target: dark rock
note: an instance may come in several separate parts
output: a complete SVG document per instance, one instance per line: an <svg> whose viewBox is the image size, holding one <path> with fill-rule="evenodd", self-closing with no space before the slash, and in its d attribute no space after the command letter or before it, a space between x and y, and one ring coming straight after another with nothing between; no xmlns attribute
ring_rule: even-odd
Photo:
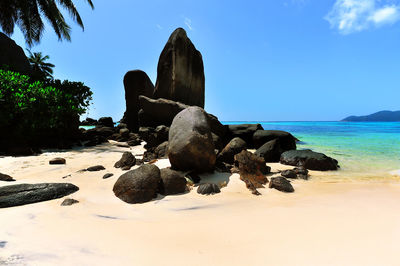
<svg viewBox="0 0 400 266"><path fill-rule="evenodd" d="M143 203L151 200L156 197L158 188L161 181L160 175L160 171L158 167L152 164L147 164L135 169L127 172L120 176L114 186L113 189L114 194L123 201L130 203Z"/></svg>
<svg viewBox="0 0 400 266"><path fill-rule="evenodd" d="M253 139L253 135L257 130L261 130L263 129L261 125L262 124L240 124L238 125L228 125L229 133L230 134L232 138L237 137L241 138L242 139L247 143L247 147L250 148L254 148Z"/></svg>
<svg viewBox="0 0 400 266"><path fill-rule="evenodd" d="M14 181L16 180L11 177L11 176L4 174L0 173L0 181L4 181L11 182L9 181Z"/></svg>
<svg viewBox="0 0 400 266"><path fill-rule="evenodd" d="M98 124L97 120L93 119L88 117L89 118L87 118L81 122L80 121L80 125L85 126L96 126Z"/></svg>
<svg viewBox="0 0 400 266"><path fill-rule="evenodd" d="M71 198L66 198L66 200L65 198L61 204L61 206L71 206L71 205L79 203L79 201Z"/></svg>
<svg viewBox="0 0 400 266"><path fill-rule="evenodd" d="M208 121L211 131L212 132L221 138L221 140L225 140L227 136L228 132L228 126L223 125L218 119L216 116L209 113L207 113ZM226 145L226 142L225 143Z"/></svg>
<svg viewBox="0 0 400 266"><path fill-rule="evenodd" d="M30 75L32 72L29 61L25 54L23 49L19 46L11 39L4 34L0 32L0 68L5 67L3 66L8 66L10 70L24 74Z"/></svg>
<svg viewBox="0 0 400 266"><path fill-rule="evenodd" d="M180 112L190 106L182 103L166 99L161 98L157 99L152 99L148 97L142 95L138 97L141 108L139 115L139 123L141 127L156 127L159 125L163 125L170 126L175 116Z"/></svg>
<svg viewBox="0 0 400 266"><path fill-rule="evenodd" d="M269 141L256 150L255 154L258 156L263 157L266 162L279 162L281 154L283 151L281 150L280 141L279 139L275 139L270 141Z"/></svg>
<svg viewBox="0 0 400 266"><path fill-rule="evenodd" d="M114 123L112 118L110 117L100 117L98 121L98 125L101 126L113 128L114 127Z"/></svg>
<svg viewBox="0 0 400 266"><path fill-rule="evenodd" d="M100 165L95 165L97 166L93 166L86 169L86 171L92 171L90 172L95 171L105 170L104 166Z"/></svg>
<svg viewBox="0 0 400 266"><path fill-rule="evenodd" d="M290 182L285 178L281 176L277 176L279 177L275 177L271 178L271 180L269 184L269 188L274 188L280 191L285 192L294 192L294 189Z"/></svg>
<svg viewBox="0 0 400 266"><path fill-rule="evenodd" d="M66 164L66 160L63 158L53 158L55 159L51 159L49 162L50 165L59 164Z"/></svg>
<svg viewBox="0 0 400 266"><path fill-rule="evenodd" d="M124 79L125 96L126 104L126 109L123 120L127 124L127 128L132 131L137 132L139 127L138 118L138 113L140 109L139 99L139 95L143 95L145 96L152 97L154 90L154 86L150 79L146 73L140 70L132 70L134 71L129 71L125 74Z"/></svg>
<svg viewBox="0 0 400 266"><path fill-rule="evenodd" d="M160 194L167 195L172 195L176 194L183 193L186 191L186 183L187 183L186 179L181 172L175 171L169 168L165 168L160 170L161 182L160 190Z"/></svg>
<svg viewBox="0 0 400 266"><path fill-rule="evenodd" d="M136 146L141 144L141 140L139 139L134 139L127 141L127 144L130 146Z"/></svg>
<svg viewBox="0 0 400 266"><path fill-rule="evenodd" d="M216 157L210 129L205 111L199 107L189 107L178 114L174 119L169 132L169 140L168 155L172 169L185 171L190 170L196 170L198 173L212 171L214 168Z"/></svg>
<svg viewBox="0 0 400 266"><path fill-rule="evenodd" d="M141 127L152 127L154 128L160 125L170 126L175 116L180 112L189 107L189 105L174 101L161 98L157 99L152 99L148 97L143 96L139 96L139 100L141 108L142 108L139 112L139 123ZM220 122L217 117L211 114L207 113L208 122L210 126L211 132L217 135L223 139L225 139L228 131L227 127Z"/></svg>
<svg viewBox="0 0 400 266"><path fill-rule="evenodd" d="M305 167L304 169L304 166L299 166L301 167L296 167L292 170L294 170L296 174L303 175L308 175L308 171Z"/></svg>
<svg viewBox="0 0 400 266"><path fill-rule="evenodd" d="M235 155L246 149L247 146L245 141L238 137L236 137L230 141L225 147L218 155L217 160L223 162L230 163L228 164L233 164L234 162L234 155Z"/></svg>
<svg viewBox="0 0 400 266"><path fill-rule="evenodd" d="M297 177L297 175L295 171L293 170L285 170L281 172L281 175L286 178L296 179Z"/></svg>
<svg viewBox="0 0 400 266"><path fill-rule="evenodd" d="M220 189L217 184L211 183L207 183L199 185L198 190L197 188L197 193L204 195L211 195L215 194L220 193Z"/></svg>
<svg viewBox="0 0 400 266"><path fill-rule="evenodd" d="M144 160L142 159L136 159L136 165L143 165L144 164Z"/></svg>
<svg viewBox="0 0 400 266"><path fill-rule="evenodd" d="M257 195L261 194L257 190L257 188L263 188L266 183L268 183L268 179L264 176L270 172L270 167L266 166L265 160L261 157L257 156L246 150L244 150L238 154L234 155L235 164L238 167L240 175L240 179L245 182L246 186L253 194Z"/></svg>
<svg viewBox="0 0 400 266"><path fill-rule="evenodd" d="M215 170L219 172L227 173L231 173L231 168L232 170L233 165L223 162L217 160L216 164L216 168Z"/></svg>
<svg viewBox="0 0 400 266"><path fill-rule="evenodd" d="M219 136L212 132L211 134L215 149L218 151L216 154L224 148L224 144L222 140Z"/></svg>
<svg viewBox="0 0 400 266"><path fill-rule="evenodd" d="M121 167L121 170L126 171L131 169L131 166L126 166L128 165Z"/></svg>
<svg viewBox="0 0 400 266"><path fill-rule="evenodd" d="M165 158L167 158L168 154L168 141L166 141L162 143L155 148L154 153L158 159Z"/></svg>
<svg viewBox="0 0 400 266"><path fill-rule="evenodd" d="M157 159L157 154L155 154L155 148L153 147L149 149L144 152L143 159L144 162L149 162Z"/></svg>
<svg viewBox="0 0 400 266"><path fill-rule="evenodd" d="M103 177L103 179L106 179L111 177L115 174L110 173L106 173Z"/></svg>
<svg viewBox="0 0 400 266"><path fill-rule="evenodd" d="M201 54L195 47L188 37L184 29L178 27L171 35L160 56L157 69L157 79L154 94L154 98L165 98L191 105L198 106L204 108L205 86L204 68Z"/></svg>
<svg viewBox="0 0 400 266"><path fill-rule="evenodd" d="M124 152L120 160L115 163L114 166L116 168L126 168L122 170L128 170L133 166L136 164L136 159L134 155L130 152Z"/></svg>
<svg viewBox="0 0 400 266"><path fill-rule="evenodd" d="M121 128L119 131L119 133L121 136L122 137L128 139L129 137L129 129L125 128Z"/></svg>
<svg viewBox="0 0 400 266"><path fill-rule="evenodd" d="M275 139L279 139L280 147L281 147L282 151L295 150L296 148L296 143L297 139L294 136L287 132L278 130L257 130L253 135L253 142L255 146L255 148L258 148L265 144L265 143Z"/></svg>
<svg viewBox="0 0 400 266"><path fill-rule="evenodd" d="M126 124L122 122L121 122L115 127L118 129L128 128L127 124Z"/></svg>
<svg viewBox="0 0 400 266"><path fill-rule="evenodd" d="M195 184L199 183L201 180L201 179L198 175L198 174L194 172L190 172L186 174L187 179L188 178Z"/></svg>
<svg viewBox="0 0 400 266"><path fill-rule="evenodd" d="M280 160L282 164L297 166L302 166L307 169L314 170L324 171L331 170L338 170L338 162L334 159L325 155L326 154L314 152L310 150L292 150L282 153Z"/></svg>
<svg viewBox="0 0 400 266"><path fill-rule="evenodd" d="M37 184L22 184L7 186L0 187L0 208L12 207L44 201L60 198L73 193L79 190L78 186L68 183L41 183Z"/></svg>

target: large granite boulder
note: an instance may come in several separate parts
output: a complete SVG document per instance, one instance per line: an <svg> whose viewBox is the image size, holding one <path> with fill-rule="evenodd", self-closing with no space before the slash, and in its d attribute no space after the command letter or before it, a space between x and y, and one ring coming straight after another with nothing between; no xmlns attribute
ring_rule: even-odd
<svg viewBox="0 0 400 266"><path fill-rule="evenodd" d="M292 150L284 152L281 156L280 161L283 164L295 166L302 166L307 169L312 170L326 171L329 170L337 170L339 166L338 165L338 161L332 158L325 155L326 154L316 152L309 150Z"/></svg>
<svg viewBox="0 0 400 266"><path fill-rule="evenodd" d="M253 137L254 133L258 130L262 130L264 128L259 124L239 124L237 125L228 125L228 131L231 137L231 138L238 137L242 139L247 143L247 147L250 148L254 148Z"/></svg>
<svg viewBox="0 0 400 266"><path fill-rule="evenodd" d="M160 192L161 194L166 195L171 195L183 193L186 191L186 185L187 181L183 174L181 172L173 170L169 168L165 168L160 170L161 181Z"/></svg>
<svg viewBox="0 0 400 266"><path fill-rule="evenodd" d="M296 143L297 139L294 136L287 132L278 130L257 130L253 135L253 142L255 146L257 149L263 145L267 142L268 142L275 139L279 139L280 145L282 151L295 150L296 148Z"/></svg>
<svg viewBox="0 0 400 266"><path fill-rule="evenodd" d="M198 173L203 172L213 171L214 169L216 158L213 141L206 113L202 108L193 106L181 111L174 119L170 128L169 137L168 155L172 169L185 171L190 170L196 170Z"/></svg>
<svg viewBox="0 0 400 266"><path fill-rule="evenodd" d="M0 32L0 70L4 66L8 66L10 70L25 74L31 75L32 71L29 62L22 48L19 46L11 39L4 34Z"/></svg>
<svg viewBox="0 0 400 266"><path fill-rule="evenodd" d="M237 137L233 139L232 139L218 155L217 158L218 161L227 163L232 164L234 163L234 155L239 154L242 150L246 150L246 146L247 146L245 141L238 137Z"/></svg>
<svg viewBox="0 0 400 266"><path fill-rule="evenodd" d="M138 113L140 109L139 100L139 95L142 95L150 97L153 95L154 90L154 86L150 79L146 73L140 70L133 70L126 73L123 80L125 91L126 109L123 120L127 125L127 126L130 131L137 132L139 127L138 118Z"/></svg>
<svg viewBox="0 0 400 266"><path fill-rule="evenodd" d="M205 86L204 66L201 53L197 50L187 35L184 29L178 28L172 33L163 50L160 56L157 69L157 79L153 98L164 98L181 102L185 104L198 106L204 108Z"/></svg>
<svg viewBox="0 0 400 266"><path fill-rule="evenodd" d="M255 151L255 154L261 157L263 157L266 162L279 162L282 151L279 138L269 141L263 145Z"/></svg>
<svg viewBox="0 0 400 266"><path fill-rule="evenodd" d="M161 180L160 175L160 171L158 167L152 164L141 165L139 168L127 172L120 176L117 181L114 185L113 190L114 194L120 199L128 203L142 203L147 202L151 200L156 197L158 189L160 185Z"/></svg>
<svg viewBox="0 0 400 266"><path fill-rule="evenodd" d="M148 97L141 95L139 98L139 102L141 109L138 114L139 119L139 123L141 127L156 127L159 125L163 125L170 126L174 117L180 112L185 109L189 107L188 105L178 102L161 98L159 99L152 99Z"/></svg>
<svg viewBox="0 0 400 266"><path fill-rule="evenodd" d="M161 98L157 99L152 99L148 97L141 95L139 99L140 106L141 108L138 114L139 118L139 123L141 127L153 127L155 128L160 125L164 125L168 127L171 125L174 118L178 113L189 107L189 105L174 101ZM218 118L212 114L206 113L211 131L223 139L225 139L228 130L226 126L222 125Z"/></svg>
<svg viewBox="0 0 400 266"><path fill-rule="evenodd" d="M78 186L68 183L41 183L37 184L20 184L0 187L0 208L10 207L23 205L55 199L60 198L73 193L79 190Z"/></svg>

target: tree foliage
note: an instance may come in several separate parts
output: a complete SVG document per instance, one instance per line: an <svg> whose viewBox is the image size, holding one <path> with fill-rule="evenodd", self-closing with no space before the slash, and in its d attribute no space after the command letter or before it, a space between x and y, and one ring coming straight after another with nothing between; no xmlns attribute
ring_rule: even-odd
<svg viewBox="0 0 400 266"><path fill-rule="evenodd" d="M70 40L71 38L70 34L71 28L66 22L64 17L60 10L61 7L67 10L74 21L84 30L84 26L82 20L72 0L0 0L0 25L4 33L8 35L12 34L16 25L18 26L24 35L27 44L31 46L35 43L39 43L44 29L44 24L42 17L46 18L51 25L60 40ZM93 0L86 0L93 10L94 7L92 1Z"/></svg>
<svg viewBox="0 0 400 266"><path fill-rule="evenodd" d="M31 81L30 77L15 72L4 70L0 70L0 126L11 138L19 140L29 138L33 141L42 140L47 137L68 138L68 134L74 130L78 130L79 122L79 115L83 114L89 105L92 98L92 93L89 87L85 86L82 82L72 82L68 81L52 80L45 83L41 81Z"/></svg>

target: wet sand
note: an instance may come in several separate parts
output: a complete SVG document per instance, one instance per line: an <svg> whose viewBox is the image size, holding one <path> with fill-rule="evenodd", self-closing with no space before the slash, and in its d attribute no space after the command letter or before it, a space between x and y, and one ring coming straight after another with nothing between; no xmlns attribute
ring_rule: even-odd
<svg viewBox="0 0 400 266"><path fill-rule="evenodd" d="M142 154L144 150L141 146L131 149L106 144L98 147L65 152L47 153L34 157L0 158L0 172L13 176L17 181L12 183L2 182L0 186L22 183L55 182L71 182L81 189L68 197L81 201L73 206L60 206L63 199L4 209L0 209L0 264L23 265L334 265L398 265L398 244L400 240L400 214L397 209L400 198L400 186L399 177L387 178L353 178L344 171L322 173L312 172L310 181L298 180L292 181L296 193L288 194L266 188L258 190L263 194L257 197L249 192L237 174L232 175L221 173L200 176L203 182L228 183L218 195L206 196L196 194L196 189L181 195L161 196L148 203L131 205L123 202L114 196L112 188L116 180L124 171L114 168L113 164L121 157L122 152L129 150L136 155ZM77 171L100 163L107 168L103 171L78 173ZM48 161L55 157L65 157L67 165L49 165ZM277 164L269 164L273 171L292 167ZM169 166L168 160L160 160L155 163L161 168ZM103 174L114 173L112 178L102 179Z"/></svg>

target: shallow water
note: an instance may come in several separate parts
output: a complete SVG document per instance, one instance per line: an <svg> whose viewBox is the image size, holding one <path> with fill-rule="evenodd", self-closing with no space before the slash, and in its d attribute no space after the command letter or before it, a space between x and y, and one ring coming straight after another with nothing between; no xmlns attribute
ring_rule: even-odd
<svg viewBox="0 0 400 266"><path fill-rule="evenodd" d="M324 153L338 160L343 172L354 175L360 174L366 177L366 173L372 177L376 177L380 175L396 174L400 168L400 122L224 122L224 124L257 123L261 123L265 130L283 130L291 133L301 141L298 144L298 149L310 149Z"/></svg>

